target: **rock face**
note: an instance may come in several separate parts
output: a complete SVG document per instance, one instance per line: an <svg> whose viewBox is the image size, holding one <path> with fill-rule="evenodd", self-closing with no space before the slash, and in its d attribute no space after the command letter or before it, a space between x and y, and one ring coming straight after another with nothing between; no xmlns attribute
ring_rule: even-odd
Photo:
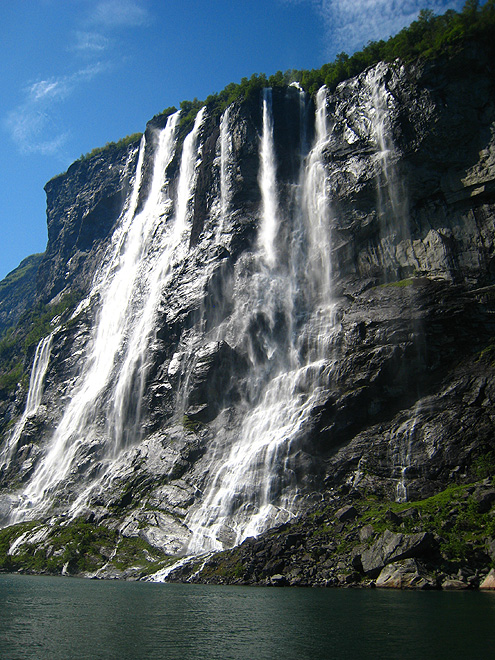
<svg viewBox="0 0 495 660"><path fill-rule="evenodd" d="M294 87L264 91L260 99L234 103L221 114L205 107L189 125L176 116L153 118L141 142L76 163L46 186L49 243L38 273L38 301L59 302L65 292L78 292L81 303L53 320L49 360L32 373L30 389L20 387L8 410L14 422L3 438L0 459L2 525L61 516L80 517L174 554L223 549L285 522L333 488L344 487L403 501L425 498L455 482L466 483L493 469L495 292L495 86L493 62L474 46L455 59L428 65L381 64L313 99ZM428 583L415 559L432 546L430 535L388 532L354 555L355 565L384 583ZM481 514L490 511L494 493L486 488L478 495ZM357 512L349 502L339 513L340 525L352 520ZM36 405L29 398L36 381L42 390ZM272 578L283 575L274 558Z"/></svg>
<svg viewBox="0 0 495 660"><path fill-rule="evenodd" d="M38 268L43 256L42 254L36 254L26 258L20 263L18 267L8 274L0 284L0 332L10 327L15 326L24 311L30 308L34 303L36 296L36 288Z"/></svg>

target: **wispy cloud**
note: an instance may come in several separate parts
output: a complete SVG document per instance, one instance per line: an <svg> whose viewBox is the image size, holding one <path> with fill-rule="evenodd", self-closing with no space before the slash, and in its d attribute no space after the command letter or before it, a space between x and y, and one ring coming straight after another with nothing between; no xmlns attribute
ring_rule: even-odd
<svg viewBox="0 0 495 660"><path fill-rule="evenodd" d="M62 76L45 76L27 85L23 90L24 100L5 117L3 122L20 152L64 156L63 150L72 133L66 128L70 121L64 109L69 98L79 89L116 65L117 59L115 51L118 46L118 30L147 26L151 21L151 15L146 6L147 0L88 0L86 4L86 15L81 17L68 36L69 43L59 44L67 57L66 68L70 73ZM86 66L81 66L81 62L85 62Z"/></svg>
<svg viewBox="0 0 495 660"><path fill-rule="evenodd" d="M70 46L70 50L91 55L99 54L108 49L110 42L109 38L97 32L76 31L74 35L74 41Z"/></svg>
<svg viewBox="0 0 495 660"><path fill-rule="evenodd" d="M108 69L108 64L98 62L76 71L71 75L37 81L28 85L24 91L25 97L24 102L9 113L5 121L6 126L21 152L28 153L40 153L44 155L54 155L60 152L69 137L70 133L60 128L60 122L55 120L56 104L68 97L81 83L88 82L104 71Z"/></svg>
<svg viewBox="0 0 495 660"><path fill-rule="evenodd" d="M321 16L324 22L326 34L328 55L332 57L338 52L344 50L350 54L364 46L368 41L385 39L394 34L417 18L421 9L430 9L437 13L442 13L450 8L459 10L464 4L464 0L281 0L290 3L309 2Z"/></svg>
<svg viewBox="0 0 495 660"><path fill-rule="evenodd" d="M97 3L92 16L92 20L97 24L107 27L134 27L148 24L150 21L150 15L143 3L135 0L105 0Z"/></svg>

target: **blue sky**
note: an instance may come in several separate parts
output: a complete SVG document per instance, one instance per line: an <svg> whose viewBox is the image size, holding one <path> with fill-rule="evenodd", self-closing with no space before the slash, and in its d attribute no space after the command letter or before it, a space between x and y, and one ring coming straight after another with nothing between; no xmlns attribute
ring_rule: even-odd
<svg viewBox="0 0 495 660"><path fill-rule="evenodd" d="M202 98L246 76L263 71L267 75L292 68L317 68L343 50L351 54L372 39L386 38L414 20L423 7L442 14L447 8L461 9L465 0L59 0L0 0L0 133L0 174L0 279L30 254L44 251L46 244L46 225L44 183L91 149L144 129L147 121L156 113L185 99Z"/></svg>

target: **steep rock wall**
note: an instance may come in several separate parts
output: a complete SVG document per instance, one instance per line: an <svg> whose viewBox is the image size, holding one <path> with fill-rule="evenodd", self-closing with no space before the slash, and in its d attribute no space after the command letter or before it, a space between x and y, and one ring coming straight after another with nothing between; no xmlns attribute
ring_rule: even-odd
<svg viewBox="0 0 495 660"><path fill-rule="evenodd" d="M70 512L141 537L171 553L226 547L286 519L327 489L343 482L397 499L427 496L453 481L471 477L477 460L493 452L494 220L494 67L476 47L455 60L418 66L378 65L313 102L296 88L274 89L270 97L273 134L275 193L263 181L262 137L267 130L260 99L232 105L223 117L205 112L195 126L176 126L174 147L163 155L161 181L156 184L156 163L166 129L173 134L171 119L156 117L148 126L143 144L73 165L66 175L47 184L49 244L39 275L39 295L47 301L70 288L88 297L71 318L63 318L55 328L42 401L3 456L1 510L7 522ZM119 228L138 217L149 238L140 245L128 299L124 277L116 290L122 298L122 335L114 328L113 360L103 384L92 380L102 332L109 332L112 310L105 294L118 281L128 250L118 246ZM278 224L273 235L264 232L266 201L272 195ZM267 258L274 251L275 266Z"/></svg>

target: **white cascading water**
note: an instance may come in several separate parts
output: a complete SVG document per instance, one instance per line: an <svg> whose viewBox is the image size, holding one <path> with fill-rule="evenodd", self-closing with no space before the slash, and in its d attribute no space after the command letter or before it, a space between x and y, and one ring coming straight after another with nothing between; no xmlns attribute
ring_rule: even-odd
<svg viewBox="0 0 495 660"><path fill-rule="evenodd" d="M172 231L168 230L167 220L172 206L164 179L166 169L173 157L176 143L175 136L178 117L178 112L169 118L166 126L158 135L151 187L142 211L136 213L140 187L145 143L143 138L132 192L129 203L122 215L118 229L114 232L109 258L97 276L90 300L98 292L101 301L88 353L72 397L48 446L46 454L22 494L22 503L15 515L16 520L31 517L49 504L49 492L65 479L77 459L78 451L84 444L85 450L94 443L96 449L103 443L102 456L113 457L118 449L130 440L124 436L123 410L131 383L136 376L139 380L146 340L151 330L149 323L144 333L139 320L151 321L150 307L159 287L160 275L167 271L174 246L170 247L166 259L158 249L157 236L161 230L165 244L172 233L176 247L182 232L180 228L183 218L177 218ZM111 438L105 438L97 424L102 411L113 421ZM137 409L132 419L139 419Z"/></svg>
<svg viewBox="0 0 495 660"><path fill-rule="evenodd" d="M263 93L263 127L260 152L260 161L261 165L259 179L262 201L261 222L259 236L259 246L268 267L273 268L276 262L276 250L275 245L278 226L278 212L276 164L273 134L272 99L272 92L271 88L264 88Z"/></svg>
<svg viewBox="0 0 495 660"><path fill-rule="evenodd" d="M384 276L386 281L390 275L394 280L401 276L401 261L406 255L407 247L410 243L410 235L408 197L397 166L398 156L391 131L391 109L393 98L385 83L386 65L382 64L371 69L367 77L371 90L372 107L373 111L370 115L371 123L377 146L378 169L377 178L377 190L378 212L380 221ZM408 499L407 472L411 465L411 453L412 445L416 440L419 428L418 423L420 408L418 403L414 408L412 416L404 422L398 430L395 446L391 448L394 473L399 473L396 489L396 500L404 503ZM411 337L417 336L417 328L411 320Z"/></svg>
<svg viewBox="0 0 495 660"><path fill-rule="evenodd" d="M329 184L324 161L327 137L325 88L317 94L315 137L311 151L306 153L305 125L307 110L304 94L300 91L301 133L301 164L299 180L290 185L298 190L294 210L283 213L278 191L271 90L263 90L263 127L259 146L261 207L258 237L254 252L244 252L236 262L232 312L205 335L202 324L193 329L190 352L209 342L226 342L248 360L247 373L242 375L241 399L236 405L236 420L230 425L224 411L210 424L214 437L203 460L206 478L202 498L184 519L192 534L185 552L198 553L230 546L290 518L297 511L298 485L296 454L303 452L311 414L331 376L333 339L338 327L333 313ZM111 464L122 450L141 439L141 404L148 365L148 348L154 332L156 309L175 267L190 257L191 206L201 152L200 136L206 109L199 111L193 129L184 141L176 197L172 199L165 173L175 154L178 115L172 115L156 140L152 181L146 201L138 211L145 144L141 144L132 192L112 237L112 243L87 300L80 307L99 304L93 334L87 345L87 354L72 394L45 454L23 492L12 522L37 516L50 508L52 496L88 458L99 467L82 484L70 512L76 516L93 492L112 479ZM228 109L222 117L220 131L220 178L217 223L223 223L230 212L232 184L233 150ZM184 371L177 397L177 420L185 410L189 376ZM295 304L304 288L303 309ZM278 258L284 249L289 259Z"/></svg>
<svg viewBox="0 0 495 660"><path fill-rule="evenodd" d="M0 457L0 470L7 465L15 452L28 418L36 414L41 403L45 376L49 365L53 338L53 332L41 339L37 346L30 375L30 380L27 398L25 408L21 417L16 424L4 448Z"/></svg>
<svg viewBox="0 0 495 660"><path fill-rule="evenodd" d="M120 371L112 400L110 413L107 419L107 432L116 434L114 446L117 450L122 444L123 434L131 429L133 440L139 439L140 430L140 406L143 396L146 372L146 354L150 336L154 326L154 318L161 292L167 284L167 279L174 265L182 261L186 256L188 249L188 209L193 192L198 161L198 137L205 115L206 108L202 108L197 115L193 129L184 139L175 207L175 217L162 233L160 241L154 234L152 250L154 256L149 267L148 283L145 304L134 320L132 336L127 353ZM172 200L166 197L162 200L164 213L169 214L172 208ZM162 185L159 191L152 190L148 199L152 200L157 192L163 196ZM129 416L129 404L132 396L134 401L134 413ZM170 161L174 151L170 144L169 157L162 173ZM174 118L172 131L174 135L178 113ZM155 168L160 168L164 165L157 160ZM129 426L129 417L133 422Z"/></svg>
<svg viewBox="0 0 495 660"><path fill-rule="evenodd" d="M230 210L231 199L232 159L232 154L233 150L232 143L232 137L229 128L231 106L228 106L221 117L220 128L220 219L217 234L221 236L227 216Z"/></svg>
<svg viewBox="0 0 495 660"><path fill-rule="evenodd" d="M276 168L270 93L263 94L263 132L260 144L260 184L262 201L261 224L258 239L258 251L246 264L248 281L243 280L241 271L234 295L235 309L232 315L217 331L216 340L224 340L233 346L249 337L250 324L263 317L266 328L259 346L248 347L251 366L247 381L248 396L237 408L245 411L239 426L229 429L220 416L214 445L210 451L209 468L210 479L202 503L187 516L186 523L193 534L185 551L196 554L236 544L290 518L295 512L298 493L293 455L303 441L311 410L318 398L319 386L330 376L323 360L323 349L328 364L328 348L336 330L331 301L331 268L323 262L330 259L330 235L326 188L327 184L323 156L326 133L326 90L317 96L317 122L315 143L302 168L300 185L305 192L299 197L302 207L296 213L304 227L295 226L290 242L292 251L300 254L308 243L309 260L289 259L289 266L276 263L276 240L279 221L275 173ZM294 298L298 283L310 281L308 322L296 331Z"/></svg>

